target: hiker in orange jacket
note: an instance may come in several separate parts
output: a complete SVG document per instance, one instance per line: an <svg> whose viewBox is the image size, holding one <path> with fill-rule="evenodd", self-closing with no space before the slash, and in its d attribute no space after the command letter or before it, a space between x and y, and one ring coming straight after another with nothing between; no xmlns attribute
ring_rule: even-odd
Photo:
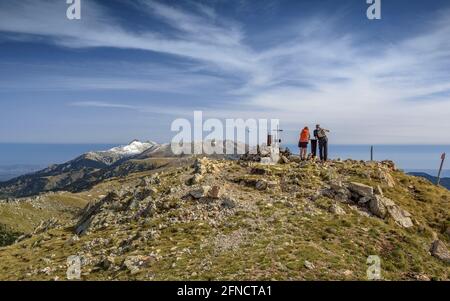
<svg viewBox="0 0 450 301"><path fill-rule="evenodd" d="M309 129L310 128L306 127L301 131L299 140L300 156L301 160L306 160L307 158L307 151L308 145L310 138L310 134Z"/></svg>

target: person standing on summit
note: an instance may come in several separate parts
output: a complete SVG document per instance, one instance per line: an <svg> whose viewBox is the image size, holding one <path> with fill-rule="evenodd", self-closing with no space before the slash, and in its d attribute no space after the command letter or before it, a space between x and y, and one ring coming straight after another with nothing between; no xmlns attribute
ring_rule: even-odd
<svg viewBox="0 0 450 301"><path fill-rule="evenodd" d="M301 131L299 139L300 157L302 161L307 159L307 150L310 137L309 127L303 127L305 128Z"/></svg>
<svg viewBox="0 0 450 301"><path fill-rule="evenodd" d="M326 133L330 132L329 130L322 128L318 123L315 130L314 131L314 136L317 140L318 138L320 160L325 162L328 158L328 138L326 134Z"/></svg>

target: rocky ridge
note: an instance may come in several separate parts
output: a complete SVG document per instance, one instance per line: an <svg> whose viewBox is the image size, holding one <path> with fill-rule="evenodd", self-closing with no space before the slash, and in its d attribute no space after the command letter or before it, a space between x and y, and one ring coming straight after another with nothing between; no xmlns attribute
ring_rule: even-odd
<svg viewBox="0 0 450 301"><path fill-rule="evenodd" d="M284 156L283 164L268 166L249 161L236 161L199 158L194 162L151 174L143 174L118 180L111 180L101 197L92 201L74 217L70 227L54 220L40 224L36 230L13 245L0 251L5 264L0 264L1 276L13 275L12 266L19 269L25 279L63 279L66 269L65 262L68 256L77 255L83 260L83 279L201 279L205 280L218 279L364 279L367 256L377 254L383 258L386 279L448 279L448 232L449 193L445 189L430 186L425 180L407 176L397 170L392 162L333 161L326 164L311 162L296 162L295 156ZM45 251L44 260L28 257L26 249L38 254Z"/></svg>

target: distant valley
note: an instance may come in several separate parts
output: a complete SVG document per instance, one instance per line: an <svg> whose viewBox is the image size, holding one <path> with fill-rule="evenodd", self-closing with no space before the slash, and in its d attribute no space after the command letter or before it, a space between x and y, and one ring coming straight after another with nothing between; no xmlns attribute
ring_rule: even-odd
<svg viewBox="0 0 450 301"><path fill-rule="evenodd" d="M30 173L35 172L44 168L46 167L42 165L20 164L15 164L13 165L0 165L0 182L7 181L16 177Z"/></svg>

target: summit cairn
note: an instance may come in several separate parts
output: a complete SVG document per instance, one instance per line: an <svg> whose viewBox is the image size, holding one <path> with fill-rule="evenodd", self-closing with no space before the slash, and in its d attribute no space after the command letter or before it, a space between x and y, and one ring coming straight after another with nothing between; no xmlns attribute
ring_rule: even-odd
<svg viewBox="0 0 450 301"><path fill-rule="evenodd" d="M272 138L273 136L269 134L267 137L267 144L258 145L255 153L248 152L241 156L240 160L247 161L258 162L262 164L273 165L277 164L281 160L280 145L280 140L278 139L274 141Z"/></svg>

